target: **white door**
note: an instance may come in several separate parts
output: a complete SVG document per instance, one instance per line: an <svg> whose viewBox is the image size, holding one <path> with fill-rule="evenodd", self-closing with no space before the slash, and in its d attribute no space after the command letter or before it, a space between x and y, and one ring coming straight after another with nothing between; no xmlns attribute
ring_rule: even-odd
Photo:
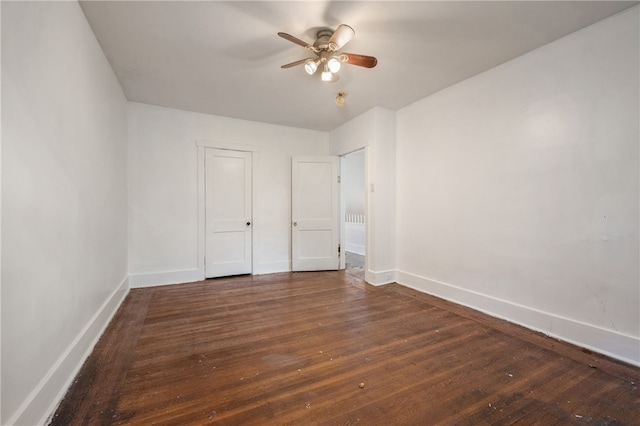
<svg viewBox="0 0 640 426"><path fill-rule="evenodd" d="M251 153L229 150L211 149L207 148L205 155L205 233L205 276L209 278L252 273L252 228L251 183L252 161Z"/></svg>
<svg viewBox="0 0 640 426"><path fill-rule="evenodd" d="M339 157L294 157L292 161L292 271L335 270L339 269L339 190L338 183Z"/></svg>

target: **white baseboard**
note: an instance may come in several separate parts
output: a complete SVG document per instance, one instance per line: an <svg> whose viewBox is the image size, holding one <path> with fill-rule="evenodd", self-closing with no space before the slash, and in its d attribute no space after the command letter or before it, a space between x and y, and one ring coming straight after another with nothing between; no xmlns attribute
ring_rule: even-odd
<svg viewBox="0 0 640 426"><path fill-rule="evenodd" d="M376 271L367 270L365 273L365 281L370 284L376 286L388 284L396 282L396 270Z"/></svg>
<svg viewBox="0 0 640 426"><path fill-rule="evenodd" d="M256 265L254 269L253 274L258 275L274 273L287 272L291 272L291 263L290 259L285 261L281 261L262 263Z"/></svg>
<svg viewBox="0 0 640 426"><path fill-rule="evenodd" d="M462 288L442 282L401 271L397 271L397 282L405 286L482 312L494 317L503 319L567 342L608 356L636 366L640 366L640 338L571 319Z"/></svg>
<svg viewBox="0 0 640 426"><path fill-rule="evenodd" d="M127 294L129 290L128 278L125 278L76 337L70 345L29 395L16 412L5 424L12 425L41 425L46 424L68 389L77 374Z"/></svg>
<svg viewBox="0 0 640 426"><path fill-rule="evenodd" d="M365 255L365 246L351 243L346 243L345 246L345 251L348 252L354 253L360 255Z"/></svg>
<svg viewBox="0 0 640 426"><path fill-rule="evenodd" d="M138 288L158 286L163 285L185 283L205 280L203 269L193 269L177 270L152 273L148 273L130 274L129 279L131 288Z"/></svg>
<svg viewBox="0 0 640 426"><path fill-rule="evenodd" d="M201 281L205 279L205 273L203 269L184 269L186 270L162 271L164 272L131 274L129 279L131 288L141 288ZM253 274L257 275L291 271L290 260L282 261L266 263L262 263L254 267Z"/></svg>

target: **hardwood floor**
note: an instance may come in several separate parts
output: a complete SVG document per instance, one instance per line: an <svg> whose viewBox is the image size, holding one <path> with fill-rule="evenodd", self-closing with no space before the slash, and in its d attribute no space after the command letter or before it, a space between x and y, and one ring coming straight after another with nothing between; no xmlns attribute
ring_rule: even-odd
<svg viewBox="0 0 640 426"><path fill-rule="evenodd" d="M309 272L227 278L189 284L141 289L133 288L57 410L50 424L65 425L337 424L394 425L559 424L640 425L640 370L462 307L397 285L371 287L349 272Z"/></svg>

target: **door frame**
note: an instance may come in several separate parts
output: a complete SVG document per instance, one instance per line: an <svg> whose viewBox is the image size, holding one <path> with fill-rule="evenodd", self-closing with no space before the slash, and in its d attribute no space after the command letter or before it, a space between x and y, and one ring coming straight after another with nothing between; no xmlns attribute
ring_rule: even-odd
<svg viewBox="0 0 640 426"><path fill-rule="evenodd" d="M251 182L252 188L255 188L255 170L258 163L260 150L258 146L236 143L220 140L200 139L196 139L195 143L197 152L197 239L198 243L196 264L199 280L205 280L206 271L205 266L206 242L205 213L206 195L205 186L205 153L207 148L248 152L252 153L252 161ZM256 269L255 267L258 263L258 250L256 246L254 237L259 229L254 217L252 223L252 263L251 268L253 274ZM255 208L255 190L252 190L251 199L253 208Z"/></svg>
<svg viewBox="0 0 640 426"><path fill-rule="evenodd" d="M372 282L372 277L369 271L370 259L372 259L374 249L372 225L374 223L373 198L374 194L371 173L372 168L370 164L372 157L372 150L369 144L365 144L350 151L339 153L340 159L340 176L344 176L344 157L352 153L359 151L364 151L364 169L365 219L365 282ZM341 218L339 222L341 247L340 270L345 269L346 265L345 244L346 239L345 234L345 224L346 202L344 198L344 191L340 192L340 212Z"/></svg>
<svg viewBox="0 0 640 426"><path fill-rule="evenodd" d="M363 163L364 168L363 172L365 204L364 206L365 222L365 272L368 270L367 265L369 253L369 234L370 230L369 221L369 213L370 209L369 202L370 197L369 192L370 185L369 172L369 147L366 145L351 151L340 155L340 170L341 182L346 170L345 165L345 157L351 154L361 151L363 152ZM346 269L346 205L345 192L341 188L340 195L340 215L339 228L341 247L340 265L339 270Z"/></svg>

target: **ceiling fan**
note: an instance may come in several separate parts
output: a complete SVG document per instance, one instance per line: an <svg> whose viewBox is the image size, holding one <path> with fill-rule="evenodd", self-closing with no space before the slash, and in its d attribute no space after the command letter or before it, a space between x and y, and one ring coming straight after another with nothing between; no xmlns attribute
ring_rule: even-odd
<svg viewBox="0 0 640 426"><path fill-rule="evenodd" d="M339 71L342 63L350 64L368 68L376 67L377 61L376 57L350 53L343 53L337 52L354 37L355 31L349 25L341 24L335 31L328 29L322 29L317 32L317 38L313 44L307 43L289 34L282 32L277 33L280 37L306 48L315 54L315 56L303 59L287 64L281 66L281 68L289 68L304 64L305 70L308 74L313 75L320 68L322 68L321 81L332 81L336 80L335 74Z"/></svg>

